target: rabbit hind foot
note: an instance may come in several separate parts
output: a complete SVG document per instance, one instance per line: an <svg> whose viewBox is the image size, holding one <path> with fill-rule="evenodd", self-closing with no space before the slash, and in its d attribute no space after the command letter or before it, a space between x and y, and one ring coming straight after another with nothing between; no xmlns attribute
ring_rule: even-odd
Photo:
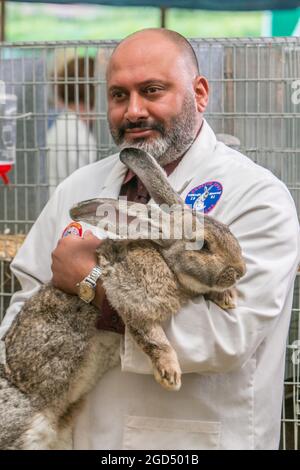
<svg viewBox="0 0 300 470"><path fill-rule="evenodd" d="M133 338L136 342L151 360L155 379L162 387L170 391L178 391L181 386L181 371L176 352L175 351L170 344L160 324L151 324L140 327L129 325L129 330Z"/></svg>
<svg viewBox="0 0 300 470"><path fill-rule="evenodd" d="M178 391L181 387L181 370L178 361L177 357L171 355L162 354L158 360L155 360L155 364L153 366L154 376L156 380L161 386L169 391Z"/></svg>

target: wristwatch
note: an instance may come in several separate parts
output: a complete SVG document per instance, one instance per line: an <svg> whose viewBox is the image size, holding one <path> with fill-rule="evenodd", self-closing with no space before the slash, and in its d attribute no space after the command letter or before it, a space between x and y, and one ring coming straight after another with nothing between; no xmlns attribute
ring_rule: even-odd
<svg viewBox="0 0 300 470"><path fill-rule="evenodd" d="M77 283L76 286L78 289L78 297L86 303L90 303L95 297L96 285L98 280L102 274L102 270L100 266L96 265L88 275L88 276L84 278L81 282Z"/></svg>

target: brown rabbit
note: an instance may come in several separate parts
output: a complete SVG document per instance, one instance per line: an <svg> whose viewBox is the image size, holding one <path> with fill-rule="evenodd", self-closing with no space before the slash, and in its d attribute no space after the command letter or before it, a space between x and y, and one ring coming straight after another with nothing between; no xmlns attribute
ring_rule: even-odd
<svg viewBox="0 0 300 470"><path fill-rule="evenodd" d="M145 227L145 221L160 234L155 240L127 238L118 240L105 239L97 251L99 264L102 269L102 280L109 302L120 314L128 330L141 348L151 358L155 379L168 390L179 390L181 383L181 371L176 353L166 337L161 324L180 309L189 299L200 294L205 294L224 308L234 308L235 283L246 271L238 242L226 226L208 217L201 219L200 215L185 207L178 194L173 191L163 171L154 159L143 151L135 149L124 149L120 155L122 161L137 174L147 188L154 201L166 210L168 206L177 205L175 212L169 216L172 228L151 219L151 214L164 215L158 206L129 204L127 208L127 220L122 228L120 205L116 200L96 199L77 204L70 212L72 218L107 228L107 219L104 215L106 209L115 208L118 213L118 220L108 225L117 235L127 227L128 221ZM96 330L97 309L84 303L76 296L66 294L48 284L26 302L5 337L6 355L6 365L0 371L0 449L50 449L71 447L70 434L74 413L81 400L108 368L115 366L119 360L119 349L120 339L118 334ZM182 239L172 237L179 221L191 219L191 232ZM142 228L140 238L149 237L148 230L144 233ZM199 241L204 237L203 246L199 248Z"/></svg>

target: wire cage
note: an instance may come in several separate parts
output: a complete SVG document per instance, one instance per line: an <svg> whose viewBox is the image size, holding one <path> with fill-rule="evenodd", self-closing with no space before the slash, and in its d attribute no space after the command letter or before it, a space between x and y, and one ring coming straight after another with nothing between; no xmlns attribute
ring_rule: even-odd
<svg viewBox="0 0 300 470"><path fill-rule="evenodd" d="M104 158L116 150L110 134L106 118L106 94L105 71L107 62L116 42L112 41L76 41L78 42L24 43L4 44L0 45L0 166L3 158L11 158L12 168L9 174L9 184L0 181L0 319L4 316L12 293L19 289L19 283L10 272L9 264L29 230L57 185L74 170L83 165ZM300 212L300 38L262 38L258 39L195 39L191 40L200 64L201 73L210 80L210 101L205 117L221 139L235 147L259 164L269 169L287 185ZM299 432L300 420L300 382L299 373L300 351L300 280L296 278L292 316L287 348L281 443L282 449L298 449L300 444ZM14 106L10 111L5 108L9 96Z"/></svg>

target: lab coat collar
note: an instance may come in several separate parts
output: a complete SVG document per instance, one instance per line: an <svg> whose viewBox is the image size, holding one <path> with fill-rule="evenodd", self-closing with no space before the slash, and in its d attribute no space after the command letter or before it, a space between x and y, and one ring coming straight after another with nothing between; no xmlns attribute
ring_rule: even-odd
<svg viewBox="0 0 300 470"><path fill-rule="evenodd" d="M202 127L199 134L179 164L171 174L168 179L173 188L180 194L185 187L192 181L197 172L198 165L207 165L207 161L211 156L215 149L217 141L214 132L204 118Z"/></svg>
<svg viewBox="0 0 300 470"><path fill-rule="evenodd" d="M202 127L198 136L193 143L178 165L169 177L169 181L172 186L177 192L181 193L183 188L192 180L195 173L195 169L202 163L204 165L213 152L217 143L216 136L204 118ZM117 199L119 195L122 184L128 168L120 161L117 154L115 157L116 162L108 176L101 190L100 195L101 198L112 198Z"/></svg>

